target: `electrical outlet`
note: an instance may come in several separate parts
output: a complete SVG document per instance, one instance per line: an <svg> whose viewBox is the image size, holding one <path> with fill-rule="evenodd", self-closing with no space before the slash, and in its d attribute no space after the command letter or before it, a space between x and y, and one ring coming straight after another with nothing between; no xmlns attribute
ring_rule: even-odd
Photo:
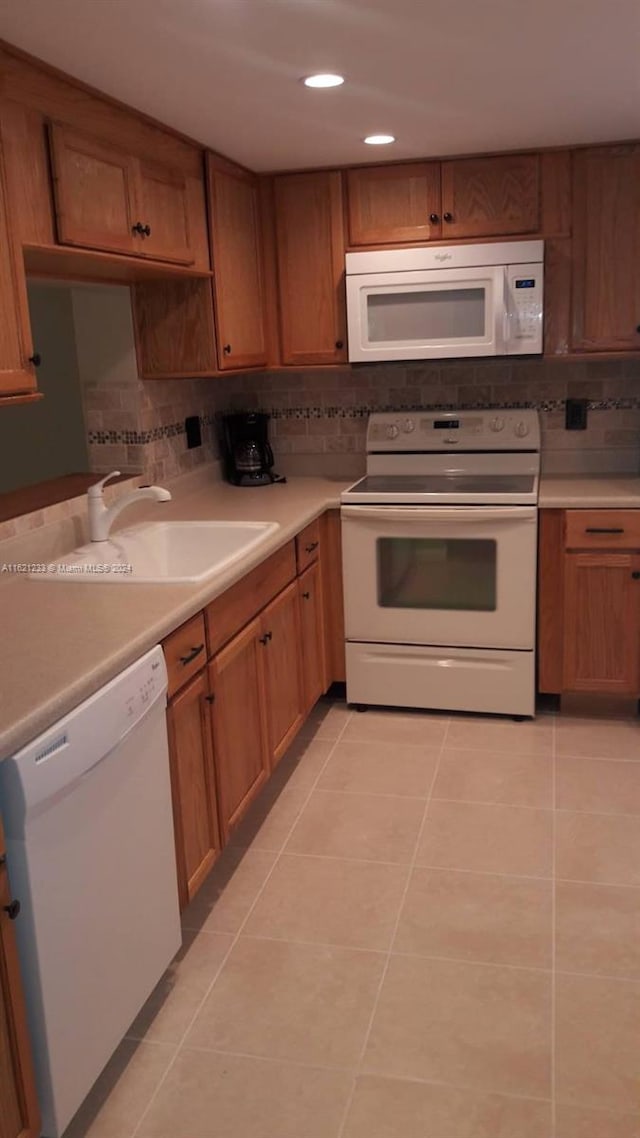
<svg viewBox="0 0 640 1138"><path fill-rule="evenodd" d="M586 430L587 426L588 410L588 399L571 398L566 400L565 409L565 430Z"/></svg>
<svg viewBox="0 0 640 1138"><path fill-rule="evenodd" d="M202 445L201 428L199 416L196 415L185 418L185 427L187 443L187 448L191 449Z"/></svg>

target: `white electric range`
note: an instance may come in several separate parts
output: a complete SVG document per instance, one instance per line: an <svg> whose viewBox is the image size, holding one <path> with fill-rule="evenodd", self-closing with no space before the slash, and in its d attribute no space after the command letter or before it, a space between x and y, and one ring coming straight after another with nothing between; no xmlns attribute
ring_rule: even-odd
<svg viewBox="0 0 640 1138"><path fill-rule="evenodd" d="M347 700L352 703L500 713L516 716L533 716L535 703L535 631L538 487L540 464L540 433L537 413L530 410L504 411L473 410L456 412L381 413L370 416L367 434L367 475L341 495L346 646Z"/></svg>

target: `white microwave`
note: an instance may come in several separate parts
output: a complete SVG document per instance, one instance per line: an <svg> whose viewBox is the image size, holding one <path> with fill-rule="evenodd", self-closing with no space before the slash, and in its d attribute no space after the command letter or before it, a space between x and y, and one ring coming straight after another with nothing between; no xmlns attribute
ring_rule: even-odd
<svg viewBox="0 0 640 1138"><path fill-rule="evenodd" d="M349 360L356 362L540 354L543 346L543 270L544 242L534 241L427 247L352 253L346 253L346 281Z"/></svg>

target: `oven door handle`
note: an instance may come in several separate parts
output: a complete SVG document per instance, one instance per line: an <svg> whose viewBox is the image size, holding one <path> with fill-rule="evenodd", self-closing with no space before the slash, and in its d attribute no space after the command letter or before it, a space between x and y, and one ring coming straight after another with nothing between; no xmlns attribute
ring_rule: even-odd
<svg viewBox="0 0 640 1138"><path fill-rule="evenodd" d="M438 506L431 507L409 506L389 506L343 505L341 509L341 517L357 520L373 520L385 522L397 521L401 522L414 521L424 523L432 522L438 524L445 522L482 523L511 522L517 520L533 522L537 520L537 510L536 506L520 507L485 507L481 506L449 508Z"/></svg>

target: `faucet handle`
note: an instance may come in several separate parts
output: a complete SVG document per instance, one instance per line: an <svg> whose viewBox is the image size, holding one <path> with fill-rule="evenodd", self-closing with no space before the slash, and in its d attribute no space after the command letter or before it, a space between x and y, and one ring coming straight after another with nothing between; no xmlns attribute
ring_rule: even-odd
<svg viewBox="0 0 640 1138"><path fill-rule="evenodd" d="M111 472L99 481L89 487L87 493L90 498L98 498L102 497L104 486L112 479L119 476L121 472L117 470Z"/></svg>

